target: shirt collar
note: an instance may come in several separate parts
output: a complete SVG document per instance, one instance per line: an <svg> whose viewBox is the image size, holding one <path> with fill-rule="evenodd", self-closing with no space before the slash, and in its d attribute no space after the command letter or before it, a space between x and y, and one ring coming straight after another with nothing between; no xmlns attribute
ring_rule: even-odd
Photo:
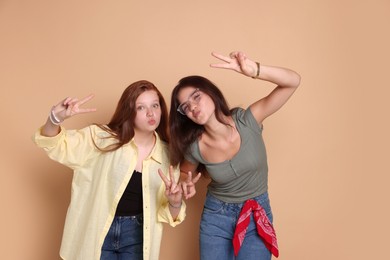
<svg viewBox="0 0 390 260"><path fill-rule="evenodd" d="M152 150L151 153L146 159L148 159L150 158L161 164L163 160L162 156L163 148L162 142L163 142L160 138L157 132L154 132L155 138L156 136L155 145ZM134 138L131 138L133 139L129 142L132 147L136 148L136 145L134 141Z"/></svg>
<svg viewBox="0 0 390 260"><path fill-rule="evenodd" d="M151 153L151 158L155 160L156 161L161 164L163 160L162 157L163 148L162 147L162 141L156 131L155 133L156 139L156 143L154 148L153 149Z"/></svg>

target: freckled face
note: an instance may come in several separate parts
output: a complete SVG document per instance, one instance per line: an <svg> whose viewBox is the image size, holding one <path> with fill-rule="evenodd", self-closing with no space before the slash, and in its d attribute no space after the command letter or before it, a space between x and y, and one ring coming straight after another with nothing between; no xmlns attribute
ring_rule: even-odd
<svg viewBox="0 0 390 260"><path fill-rule="evenodd" d="M135 119L135 128L140 131L147 131L145 132L153 131L157 128L160 122L161 118L161 109L160 105L159 98L156 92L152 90L143 92L137 99L136 102L136 109L137 113Z"/></svg>

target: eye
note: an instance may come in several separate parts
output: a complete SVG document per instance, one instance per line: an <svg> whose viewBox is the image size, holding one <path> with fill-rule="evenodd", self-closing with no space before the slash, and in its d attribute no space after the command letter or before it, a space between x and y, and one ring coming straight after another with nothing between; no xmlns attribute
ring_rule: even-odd
<svg viewBox="0 0 390 260"><path fill-rule="evenodd" d="M138 105L137 110L141 111L145 109L145 107L143 106L139 106Z"/></svg>
<svg viewBox="0 0 390 260"><path fill-rule="evenodd" d="M201 93L200 92L196 92L195 94L194 92L193 99L195 101L199 101L201 97Z"/></svg>
<svg viewBox="0 0 390 260"><path fill-rule="evenodd" d="M189 111L189 107L187 103L186 103L182 105L181 108L183 112L188 113Z"/></svg>
<svg viewBox="0 0 390 260"><path fill-rule="evenodd" d="M156 103L157 104L153 104L153 108L159 108L160 106L160 104Z"/></svg>

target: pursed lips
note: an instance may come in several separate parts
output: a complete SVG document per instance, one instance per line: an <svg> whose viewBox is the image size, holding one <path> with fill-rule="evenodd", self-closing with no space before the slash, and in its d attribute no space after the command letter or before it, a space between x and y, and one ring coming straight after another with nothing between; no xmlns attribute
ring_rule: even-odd
<svg viewBox="0 0 390 260"><path fill-rule="evenodd" d="M191 112L193 117L197 119L200 114L200 110L195 110Z"/></svg>

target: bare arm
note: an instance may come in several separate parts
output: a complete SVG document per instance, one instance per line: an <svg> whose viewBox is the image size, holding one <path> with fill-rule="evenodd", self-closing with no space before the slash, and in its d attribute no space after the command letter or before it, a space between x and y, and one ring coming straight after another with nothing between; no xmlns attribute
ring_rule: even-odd
<svg viewBox="0 0 390 260"><path fill-rule="evenodd" d="M250 105L250 108L254 116L259 124L266 118L274 113L280 109L288 100L296 90L300 83L300 76L295 72L289 69L279 67L267 66L260 66L260 73L258 78L262 80L268 81L276 84L277 86L270 94L264 97Z"/></svg>

